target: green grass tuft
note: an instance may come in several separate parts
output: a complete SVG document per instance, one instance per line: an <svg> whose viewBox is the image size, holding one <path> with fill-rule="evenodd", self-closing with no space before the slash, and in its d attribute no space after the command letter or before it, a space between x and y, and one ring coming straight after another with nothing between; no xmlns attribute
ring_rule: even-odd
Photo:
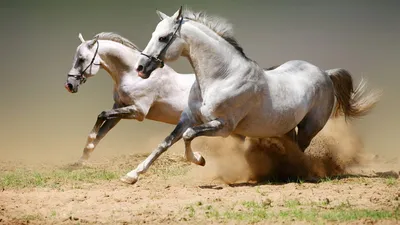
<svg viewBox="0 0 400 225"><path fill-rule="evenodd" d="M211 205L204 206L196 204L186 208L188 211L190 218L194 219L203 212L208 219L214 219L227 222L230 221L237 221L251 223L255 223L263 221L302 221L312 223L341 222L346 222L364 219L381 220L398 220L400 217L400 211L398 210L393 211L383 210L353 209L346 203L332 209L324 209L311 205L311 208L307 209L302 208L302 206L299 201L296 200L286 201L285 208L279 211L274 211L272 207L261 204L254 201L246 201L238 204L244 206L240 209L236 209L233 206L231 210L220 212Z"/></svg>
<svg viewBox="0 0 400 225"><path fill-rule="evenodd" d="M358 209L337 209L333 210L322 213L321 217L326 220L330 221L341 222L357 220L362 219L371 219L375 220L390 219L398 219L400 215L399 212L395 211L394 212L382 210L378 210Z"/></svg>
<svg viewBox="0 0 400 225"><path fill-rule="evenodd" d="M393 186L397 184L398 183L396 178L392 177L390 177L386 179L386 184L389 186Z"/></svg>
<svg viewBox="0 0 400 225"><path fill-rule="evenodd" d="M285 207L290 208L294 208L300 205L301 205L299 201L297 200L289 200L285 202Z"/></svg>
<svg viewBox="0 0 400 225"><path fill-rule="evenodd" d="M4 187L15 188L38 187L55 187L66 184L75 187L79 187L79 183L87 182L92 183L101 180L110 180L118 178L118 174L114 171L108 171L103 169L85 168L71 171L67 170L59 169L44 171L38 171L22 170L10 171L0 174L0 186Z"/></svg>

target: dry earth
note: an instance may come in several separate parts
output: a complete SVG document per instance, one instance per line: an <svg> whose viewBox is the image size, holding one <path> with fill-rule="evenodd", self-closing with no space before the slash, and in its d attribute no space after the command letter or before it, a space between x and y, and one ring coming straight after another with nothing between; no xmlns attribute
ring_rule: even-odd
<svg viewBox="0 0 400 225"><path fill-rule="evenodd" d="M312 223L377 224L399 224L400 210L399 164L397 159L386 160L363 152L362 142L343 121L337 120L329 123L313 142L311 147L303 154L287 140L270 139L261 141L257 140L247 140L244 146L230 139L208 138L196 142L194 148L201 150L207 161L205 168L187 163L181 155L169 154L163 155L148 172L134 185L125 185L117 179L138 164L148 154L122 155L106 161L95 162L83 168L70 165L42 165L3 161L0 164L0 224L228 224L308 224Z"/></svg>

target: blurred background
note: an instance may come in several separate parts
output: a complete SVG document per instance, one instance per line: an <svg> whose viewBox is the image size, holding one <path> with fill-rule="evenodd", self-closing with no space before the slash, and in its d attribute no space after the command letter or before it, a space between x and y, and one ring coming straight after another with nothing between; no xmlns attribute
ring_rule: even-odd
<svg viewBox="0 0 400 225"><path fill-rule="evenodd" d="M78 159L86 142L86 138L100 112L112 106L112 81L109 75L103 70L81 87L77 94L70 94L63 87L67 73L71 67L76 48L80 43L77 35L80 31L87 40L103 30L117 32L142 48L146 45L158 21L156 8L170 16L182 5L187 6L194 10L203 10L210 14L227 18L234 26L236 37L247 55L264 67L275 65L294 59L306 60L324 69L345 68L352 73L357 84L363 76L370 82L370 87L385 90L382 100L372 114L353 123L365 141L367 151L392 157L400 155L398 142L400 122L398 116L400 91L398 87L400 79L399 67L400 61L400 1L351 0L322 1L300 0L253 1L203 0L167 0L142 1L134 0L70 0L66 1L52 0L1 0L0 5L0 25L1 73L0 92L1 109L0 160L12 160L69 161ZM140 122L124 120L120 122L99 145L93 155L93 159L115 155L150 151L172 130L173 126L150 121ZM189 63L184 59L168 64L181 73L193 73ZM177 143L175 150L183 150L183 143Z"/></svg>

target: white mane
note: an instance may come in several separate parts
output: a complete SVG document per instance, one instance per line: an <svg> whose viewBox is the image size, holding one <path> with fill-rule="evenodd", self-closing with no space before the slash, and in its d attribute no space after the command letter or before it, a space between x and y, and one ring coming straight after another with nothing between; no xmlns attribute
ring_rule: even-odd
<svg viewBox="0 0 400 225"><path fill-rule="evenodd" d="M194 12L188 9L184 9L182 14L184 18L200 23L206 26L212 30L217 34L220 36L233 46L243 57L247 58L247 57L243 51L242 47L239 44L233 35L233 28L231 24L225 19L220 17L207 15L206 13L201 11L199 12Z"/></svg>
<svg viewBox="0 0 400 225"><path fill-rule="evenodd" d="M108 40L116 42L126 46L135 50L141 51L138 47L126 38L125 38L118 34L111 32L102 32L95 35L94 38L98 38L98 40Z"/></svg>

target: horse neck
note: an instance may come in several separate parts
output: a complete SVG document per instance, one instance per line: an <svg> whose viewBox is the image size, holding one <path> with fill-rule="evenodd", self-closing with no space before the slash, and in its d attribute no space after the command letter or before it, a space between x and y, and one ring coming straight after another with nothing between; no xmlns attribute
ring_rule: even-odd
<svg viewBox="0 0 400 225"><path fill-rule="evenodd" d="M216 34L212 31L206 31L207 28L202 27L200 28L197 26L204 26L204 25L196 23L196 25L191 21L182 25L181 35L189 46L188 53L182 56L187 57L195 72L196 79L202 90L218 79L222 79L228 76L232 76L234 74L229 71L236 71L239 66L247 65L248 64L247 60L240 55L237 50L221 37ZM211 51L210 49L215 49Z"/></svg>
<svg viewBox="0 0 400 225"><path fill-rule="evenodd" d="M139 51L135 50L116 42L107 40L99 40L99 54L103 62L102 67L107 71L117 85L121 82L121 79L124 75L132 73L134 69L133 65L135 65L137 61L139 55Z"/></svg>

